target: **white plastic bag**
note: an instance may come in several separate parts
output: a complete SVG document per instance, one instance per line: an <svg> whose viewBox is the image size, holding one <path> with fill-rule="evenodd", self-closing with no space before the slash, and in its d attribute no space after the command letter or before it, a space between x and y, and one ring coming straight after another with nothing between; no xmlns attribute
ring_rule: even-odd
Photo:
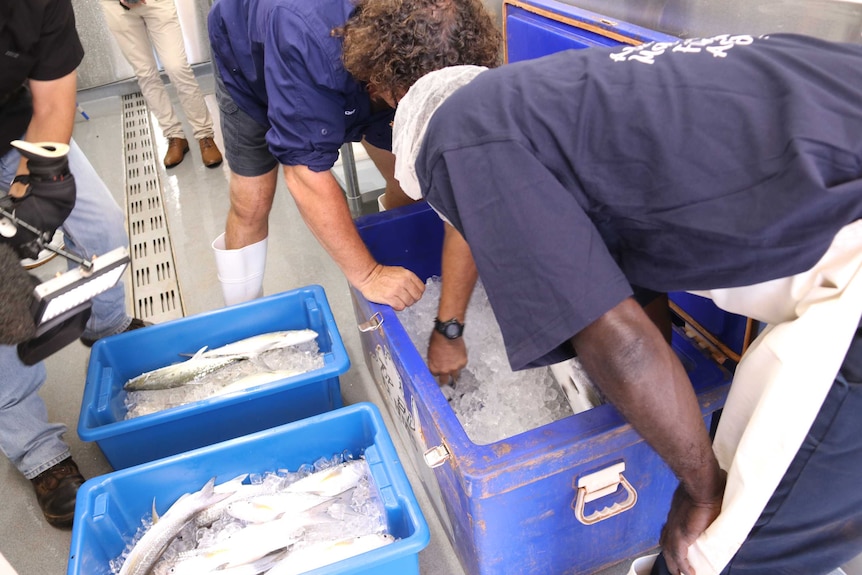
<svg viewBox="0 0 862 575"><path fill-rule="evenodd" d="M588 410L603 403L603 398L576 357L550 366L552 373L565 395L572 409L575 414Z"/></svg>

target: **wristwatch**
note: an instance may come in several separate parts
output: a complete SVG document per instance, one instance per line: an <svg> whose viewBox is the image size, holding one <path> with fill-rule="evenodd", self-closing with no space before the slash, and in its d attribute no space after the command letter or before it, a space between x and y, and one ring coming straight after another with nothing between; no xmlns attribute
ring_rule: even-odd
<svg viewBox="0 0 862 575"><path fill-rule="evenodd" d="M460 338L463 335L464 325L454 318L444 322L439 320L439 318L435 318L435 330L443 335L448 339L452 340Z"/></svg>

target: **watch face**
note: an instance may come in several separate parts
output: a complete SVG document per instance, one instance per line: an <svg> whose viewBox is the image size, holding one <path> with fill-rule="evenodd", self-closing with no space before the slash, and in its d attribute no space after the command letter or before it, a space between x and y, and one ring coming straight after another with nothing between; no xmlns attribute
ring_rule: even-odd
<svg viewBox="0 0 862 575"><path fill-rule="evenodd" d="M449 323L445 328L444 335L450 339L454 339L460 337L461 333L461 326L456 323Z"/></svg>
<svg viewBox="0 0 862 575"><path fill-rule="evenodd" d="M464 327L464 326L454 319L444 322L436 320L435 326L435 330L439 332L449 339L456 339L462 336Z"/></svg>

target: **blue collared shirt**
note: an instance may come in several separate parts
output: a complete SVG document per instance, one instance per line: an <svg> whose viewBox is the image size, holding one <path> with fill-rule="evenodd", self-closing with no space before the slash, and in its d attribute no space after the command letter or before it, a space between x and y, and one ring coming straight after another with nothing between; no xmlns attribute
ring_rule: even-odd
<svg viewBox="0 0 862 575"><path fill-rule="evenodd" d="M364 136L372 145L391 150L391 122L394 115L392 110L373 113L367 89L344 69L342 62L342 39L331 32L346 22L355 6L349 0L219 0L213 5L208 18L209 33L214 59L227 89L239 108L264 126L268 126L267 141L271 153L282 165L304 165L315 171L325 171L332 167L344 142L358 141Z"/></svg>

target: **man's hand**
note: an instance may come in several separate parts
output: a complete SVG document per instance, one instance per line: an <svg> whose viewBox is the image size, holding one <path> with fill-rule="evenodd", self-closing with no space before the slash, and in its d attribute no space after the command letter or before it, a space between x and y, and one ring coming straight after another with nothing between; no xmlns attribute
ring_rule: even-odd
<svg viewBox="0 0 862 575"><path fill-rule="evenodd" d="M697 575L687 560L688 549L720 513L726 476L726 472L722 471L716 485L719 489L712 499L701 501L696 501L691 498L682 486L678 487L674 495L667 521L662 530L660 541L663 555L669 571L673 573L681 573L685 575Z"/></svg>
<svg viewBox="0 0 862 575"><path fill-rule="evenodd" d="M373 271L362 284L356 286L365 298L372 302L389 305L396 311L400 311L417 302L425 291L425 284L412 272L403 267L391 266L384 266L378 263Z"/></svg>
<svg viewBox="0 0 862 575"><path fill-rule="evenodd" d="M440 385L446 385L452 380L457 380L461 370L467 365L467 351L463 337L451 340L436 331L432 331L430 338L427 357L429 370L437 378Z"/></svg>
<svg viewBox="0 0 862 575"><path fill-rule="evenodd" d="M26 194L28 186L27 184L21 181L13 181L8 191L8 195L17 198L22 198ZM25 173L20 175L26 175Z"/></svg>

